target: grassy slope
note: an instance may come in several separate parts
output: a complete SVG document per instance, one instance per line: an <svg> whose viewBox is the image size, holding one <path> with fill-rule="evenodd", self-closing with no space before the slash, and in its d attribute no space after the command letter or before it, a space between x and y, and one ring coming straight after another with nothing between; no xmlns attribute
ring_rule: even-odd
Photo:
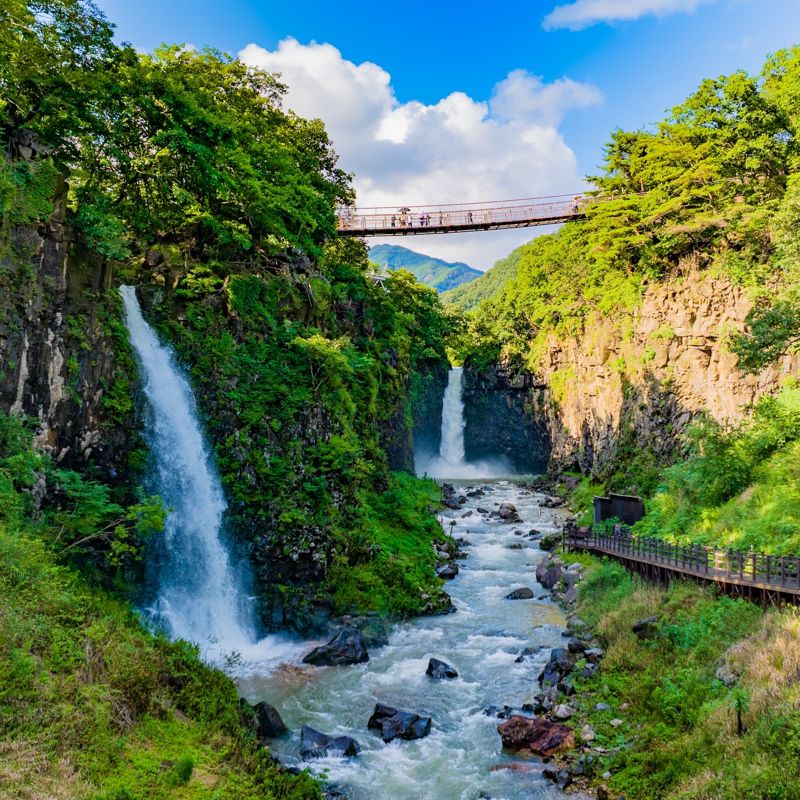
<svg viewBox="0 0 800 800"><path fill-rule="evenodd" d="M580 591L578 613L598 630L607 653L598 676L578 682L577 730L588 721L598 734L594 744L609 749L596 771L611 770L610 788L628 798L725 799L736 798L786 800L800 797L800 686L796 680L800 665L800 618L793 610L762 610L750 603L718 596L694 585L675 584L667 590L640 583L617 564L580 556L589 566L589 574ZM630 630L633 622L653 614L658 618L659 631L655 639L641 642ZM716 678L718 667L724 664L739 680L730 688ZM744 736L737 736L736 706L743 710ZM600 701L611 705L611 711L597 711L594 707ZM609 724L615 717L624 721L618 728Z"/></svg>
<svg viewBox="0 0 800 800"><path fill-rule="evenodd" d="M193 648L154 637L142 628L129 608L88 585L74 570L59 565L26 523L0 522L0 796L1 800L83 798L94 800L158 800L169 798L213 798L217 800L309 800L321 795L308 777L295 778L279 771L264 750L259 750L240 717L237 690L226 676L201 664ZM16 505L3 488L3 509Z"/></svg>
<svg viewBox="0 0 800 800"><path fill-rule="evenodd" d="M410 272L422 283L444 292L469 283L480 277L483 273L462 262L450 262L415 252L400 246L381 244L370 248L369 257L372 261L393 270L404 269Z"/></svg>
<svg viewBox="0 0 800 800"><path fill-rule="evenodd" d="M525 248L530 246L526 244L514 250L507 256L499 260L488 270L475 280L444 292L442 299L446 304L456 306L465 311L469 311L477 306L484 300L498 293L509 280L515 277L518 263Z"/></svg>

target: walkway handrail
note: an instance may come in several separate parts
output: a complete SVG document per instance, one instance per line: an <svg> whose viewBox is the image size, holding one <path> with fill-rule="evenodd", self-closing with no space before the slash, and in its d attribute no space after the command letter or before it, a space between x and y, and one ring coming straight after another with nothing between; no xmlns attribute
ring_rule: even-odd
<svg viewBox="0 0 800 800"><path fill-rule="evenodd" d="M719 549L701 545L685 545L673 544L660 539L636 536L624 531L609 533L593 529L589 531L572 532L565 537L565 546L572 549L584 549L666 568L673 572L684 574L688 576L755 586L776 591L800 592L800 558L729 549Z"/></svg>

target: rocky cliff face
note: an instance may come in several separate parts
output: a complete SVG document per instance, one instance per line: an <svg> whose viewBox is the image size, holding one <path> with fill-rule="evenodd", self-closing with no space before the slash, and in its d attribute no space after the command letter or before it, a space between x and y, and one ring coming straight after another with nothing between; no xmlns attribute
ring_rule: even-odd
<svg viewBox="0 0 800 800"><path fill-rule="evenodd" d="M109 289L111 282L110 268L71 240L58 214L42 229L16 228L0 256L0 410L35 419L37 444L62 465L79 468L96 467L105 480L113 481L127 472L127 461L136 441L133 393L135 369L127 343L118 295Z"/></svg>
<svg viewBox="0 0 800 800"><path fill-rule="evenodd" d="M465 440L465 456L470 463L503 459L516 473L539 474L545 471L549 462L551 447L545 402L545 385L526 371L516 371L494 366L480 373L468 370L465 374L464 393Z"/></svg>
<svg viewBox="0 0 800 800"><path fill-rule="evenodd" d="M481 374L467 373L467 441L480 448L483 438L499 442L494 451L508 451L509 446L523 447L536 457L536 442L541 442L543 429L551 447L550 469L579 468L586 473L612 465L624 438L629 447L649 449L665 460L675 453L682 432L700 412L722 423L738 421L756 399L779 388L782 380L800 370L800 356L788 356L756 376L744 375L737 370L736 357L725 348L725 339L732 331L741 330L752 304L745 289L693 262L683 264L680 274L667 281L652 284L645 290L641 305L629 320L590 318L581 336L549 340L540 370L535 376L502 364ZM521 412L527 416L527 434L513 427ZM516 409L511 417L497 411L505 406Z"/></svg>
<svg viewBox="0 0 800 800"><path fill-rule="evenodd" d="M735 285L727 278L700 270L697 263L687 263L677 278L648 287L641 305L627 327L616 320L592 320L581 337L549 343L539 378L547 387L547 418L553 444L552 463L555 468L577 464L585 471L601 468L614 458L622 431L626 427L634 446L646 447L664 458L673 453L682 431L695 416L704 411L722 424L740 419L750 403L778 388L782 379L800 369L800 357L788 357L756 376L745 376L736 369L736 358L723 345L729 332L742 329L751 304L745 289Z"/></svg>

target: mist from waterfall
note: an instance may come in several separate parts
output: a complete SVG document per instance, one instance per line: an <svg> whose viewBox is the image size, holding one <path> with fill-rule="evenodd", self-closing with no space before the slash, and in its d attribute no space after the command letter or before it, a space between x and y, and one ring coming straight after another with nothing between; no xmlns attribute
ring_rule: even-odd
<svg viewBox="0 0 800 800"><path fill-rule="evenodd" d="M148 576L155 588L155 598L146 614L173 639L186 639L198 645L205 660L218 664L266 664L287 655L287 645L274 636L259 640L248 590L252 582L248 563L244 558L235 563L223 533L223 515L226 509L224 493L202 433L192 388L171 354L145 320L133 286L120 288L130 340L138 358L148 410L145 434L151 451L153 489L161 496L168 511L164 532L153 545L147 564Z"/></svg>
<svg viewBox="0 0 800 800"><path fill-rule="evenodd" d="M463 371L461 367L452 367L449 373L447 386L444 393L443 402L440 450L438 456L417 465L418 472L439 479L467 479L505 477L513 474L514 470L506 460L502 458L472 462L466 462L464 435L465 423L463 393Z"/></svg>

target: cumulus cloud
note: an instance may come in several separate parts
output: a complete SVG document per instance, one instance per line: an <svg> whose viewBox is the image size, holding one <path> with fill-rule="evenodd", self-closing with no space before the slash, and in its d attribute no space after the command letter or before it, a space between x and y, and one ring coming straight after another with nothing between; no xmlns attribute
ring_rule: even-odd
<svg viewBox="0 0 800 800"><path fill-rule="evenodd" d="M603 22L627 21L634 20L647 15L665 16L681 12L693 12L701 3L713 2L713 0L574 0L574 2L558 6L544 18L543 26L547 29L566 28L573 30L579 30Z"/></svg>
<svg viewBox="0 0 800 800"><path fill-rule="evenodd" d="M490 100L480 100L458 91L430 104L414 101L402 103L395 96L390 76L381 66L368 62L356 64L343 58L339 50L329 44L302 44L289 37L271 51L251 43L239 55L245 63L280 73L289 88L284 105L305 117L321 117L346 170L354 173L359 207L453 203L545 195L574 191L582 186L575 157L558 130L558 123L569 110L595 105L603 99L597 88L565 78L550 83L522 70L513 71L495 87ZM396 238L394 243L450 259L467 261L483 268L532 236L531 229L511 232Z"/></svg>

